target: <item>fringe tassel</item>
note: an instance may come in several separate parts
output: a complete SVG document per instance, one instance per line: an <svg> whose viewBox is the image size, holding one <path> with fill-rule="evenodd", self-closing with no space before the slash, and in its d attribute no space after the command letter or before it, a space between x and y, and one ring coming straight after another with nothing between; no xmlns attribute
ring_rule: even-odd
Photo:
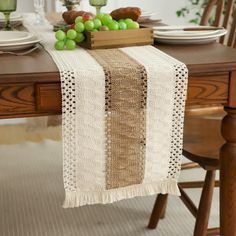
<svg viewBox="0 0 236 236"><path fill-rule="evenodd" d="M101 191L77 192L66 192L65 200L62 208L73 208L82 206L86 205L101 204L107 204L130 198L160 194L170 194L180 196L178 185L176 180L168 180L157 183L144 184L115 189Z"/></svg>

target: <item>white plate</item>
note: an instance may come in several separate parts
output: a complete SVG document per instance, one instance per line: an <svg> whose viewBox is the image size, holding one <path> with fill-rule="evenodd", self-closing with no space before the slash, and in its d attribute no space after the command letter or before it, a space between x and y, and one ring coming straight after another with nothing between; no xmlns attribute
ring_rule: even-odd
<svg viewBox="0 0 236 236"><path fill-rule="evenodd" d="M142 12L139 18L138 17L138 22L144 22L150 19L152 19L150 18L154 16L157 15L157 13L149 11L146 11L142 10Z"/></svg>
<svg viewBox="0 0 236 236"><path fill-rule="evenodd" d="M33 46L41 41L42 40L37 37L38 36L33 35L31 38L17 42L8 43L0 44L0 50L3 51L13 51L20 50L32 47Z"/></svg>
<svg viewBox="0 0 236 236"><path fill-rule="evenodd" d="M28 32L22 31L0 31L0 45L4 43L8 43L21 41L26 40L32 38L33 34Z"/></svg>
<svg viewBox="0 0 236 236"><path fill-rule="evenodd" d="M190 39L180 40L166 39L162 39L154 37L155 41L160 43L167 44L181 45L196 44L205 44L215 42L218 38L219 37L204 39Z"/></svg>
<svg viewBox="0 0 236 236"><path fill-rule="evenodd" d="M151 11L148 11L142 10L141 15L142 16L150 16L155 14L157 14Z"/></svg>
<svg viewBox="0 0 236 236"><path fill-rule="evenodd" d="M152 17L139 17L137 21L140 23L144 23L148 22L152 20Z"/></svg>
<svg viewBox="0 0 236 236"><path fill-rule="evenodd" d="M220 30L208 30L203 31L205 30L199 31L185 31L181 30L167 31L162 31L154 30L154 33L159 36L170 37L196 37L205 36L214 35L220 33Z"/></svg>
<svg viewBox="0 0 236 236"><path fill-rule="evenodd" d="M154 27L154 37L157 42L172 44L201 44L213 42L217 40L220 37L226 34L227 30L224 29L220 30L215 30L214 32L210 31L205 32L201 31L191 31L191 33L188 31L184 31L180 32L180 30L177 30L177 34L176 31L162 32L156 30L156 29L161 27ZM175 29L174 27L170 28L171 26L170 25L169 29ZM183 25L180 29L187 28L184 26L183 28Z"/></svg>
<svg viewBox="0 0 236 236"><path fill-rule="evenodd" d="M228 31L224 29L222 30L218 30L213 33L209 35L210 34L206 35L201 35L197 36L195 35L194 37L189 35L183 36L181 37L177 36L179 37L171 36L165 36L156 34L154 30L154 36L158 37L156 38L165 39L182 40L192 40L203 39L207 39L211 38L220 37L226 34L227 32Z"/></svg>

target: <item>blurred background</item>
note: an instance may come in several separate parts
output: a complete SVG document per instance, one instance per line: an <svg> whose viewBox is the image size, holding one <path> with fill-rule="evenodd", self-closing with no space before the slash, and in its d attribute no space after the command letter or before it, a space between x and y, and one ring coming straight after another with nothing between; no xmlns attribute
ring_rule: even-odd
<svg viewBox="0 0 236 236"><path fill-rule="evenodd" d="M147 11L154 11L157 13L157 17L161 19L168 24L183 24L188 22L188 18L177 18L176 11L189 4L189 0L135 0L137 1L131 0L108 0L108 6L103 8L104 11L108 12L113 9L124 6L138 6L143 9ZM33 11L33 0L18 0L18 12L26 12ZM63 11L62 3L58 0L46 0L46 10L49 11L55 9L58 11ZM82 0L79 8L83 10L88 10L93 11L94 9L89 6L88 0Z"/></svg>

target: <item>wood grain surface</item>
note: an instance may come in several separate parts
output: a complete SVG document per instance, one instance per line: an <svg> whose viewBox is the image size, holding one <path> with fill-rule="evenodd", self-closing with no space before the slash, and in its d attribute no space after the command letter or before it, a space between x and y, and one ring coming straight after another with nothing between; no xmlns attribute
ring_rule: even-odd
<svg viewBox="0 0 236 236"><path fill-rule="evenodd" d="M227 115L224 119L222 125L222 135L225 139L226 143L222 146L220 154L220 201L221 233L222 236L236 236L236 223L235 225L236 219L236 108L226 108Z"/></svg>
<svg viewBox="0 0 236 236"><path fill-rule="evenodd" d="M230 76L230 80L229 95L229 104L227 104L231 107L235 107L236 109L236 70L234 71L232 71Z"/></svg>
<svg viewBox="0 0 236 236"><path fill-rule="evenodd" d="M13 114L19 114L34 113L35 111L35 105L34 88L33 84L27 84L21 83L23 84L6 84L0 85L0 114L4 116L4 115Z"/></svg>
<svg viewBox="0 0 236 236"><path fill-rule="evenodd" d="M218 104L223 104L227 103L228 96L229 74L230 73L224 73L222 74L217 75L199 76L193 76L189 78L188 97L188 104L211 104L209 103Z"/></svg>

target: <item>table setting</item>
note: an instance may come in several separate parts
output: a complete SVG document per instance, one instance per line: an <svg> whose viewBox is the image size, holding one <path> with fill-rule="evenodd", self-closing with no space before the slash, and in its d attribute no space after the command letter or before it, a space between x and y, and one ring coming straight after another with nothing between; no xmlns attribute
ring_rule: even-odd
<svg viewBox="0 0 236 236"><path fill-rule="evenodd" d="M149 28L160 37L164 35L164 41L167 37L176 38L178 42L158 42L155 35L154 47L149 44L135 46L123 45L118 47L88 50L80 44L66 45L68 38L75 42L75 32L67 34L68 30L76 30L76 38L82 29L82 35L86 33L82 28L85 22L78 18L78 23L70 24L70 29L58 28L63 33L53 32L53 25L45 21L44 25L35 25L35 13L23 15L23 25L13 31L24 31L36 35L40 40L41 49L31 52L32 47L22 50L0 51L11 55L0 55L1 66L0 77L1 84L0 119L48 115L63 114L63 172L65 195L64 208L70 208L99 203L104 204L138 196L147 196L158 193L180 195L177 186L182 154L182 135L184 108L188 88L187 104L196 105L211 105L215 102L224 105L227 116L222 122L225 144L220 152L221 191L220 203L222 207L220 212L221 216L222 231L224 235L232 235L235 231L235 207L231 208L235 198L235 182L231 180L235 172L235 115L236 99L235 92L236 64L235 49L215 42L223 28L190 29L185 25L177 29L174 25L167 29L153 29L153 27L165 26L162 23ZM190 33L192 38L196 36L196 30L199 37L213 37L216 30L217 38L199 45L190 41L180 45L178 41L186 40ZM30 35L18 34L18 40L26 40ZM110 29L106 32L89 31L90 35L109 33ZM125 32L133 32L140 29L125 30ZM60 48L56 48L59 41ZM27 53L23 57L20 53Z"/></svg>
<svg viewBox="0 0 236 236"><path fill-rule="evenodd" d="M24 14L16 13L17 5L17 0L11 0L7 1L0 1L0 13L1 11L0 20L0 54L9 54L19 56L21 56L29 54L41 47L40 44L41 40L36 34L28 32L25 28L23 23L25 18ZM43 7L44 9L44 0L34 0L35 14L35 18L33 19L33 23L35 26L39 26L45 23Z"/></svg>
<svg viewBox="0 0 236 236"><path fill-rule="evenodd" d="M24 49L27 54L38 48L39 43L50 56L56 65L60 74L62 98L63 142L63 170L65 194L64 208L70 208L100 203L105 204L129 198L152 195L158 193L179 195L177 183L181 167L183 123L188 80L188 71L185 64L153 47L153 39L162 40L162 43L197 43L201 40L208 44L227 32L223 29L189 28L185 26L156 26L149 28L142 28L142 22L149 20L154 16L154 12L145 12L136 7L129 7L116 9L109 14L102 13L101 8L107 2L91 1L91 5L96 6L96 15L85 12L73 10L62 14L66 28L62 27L53 32L53 26L44 19L39 21L37 9L35 14L24 15L23 23L24 31L8 31L10 22L6 21L5 30L0 32L0 50L17 55L15 51Z"/></svg>

